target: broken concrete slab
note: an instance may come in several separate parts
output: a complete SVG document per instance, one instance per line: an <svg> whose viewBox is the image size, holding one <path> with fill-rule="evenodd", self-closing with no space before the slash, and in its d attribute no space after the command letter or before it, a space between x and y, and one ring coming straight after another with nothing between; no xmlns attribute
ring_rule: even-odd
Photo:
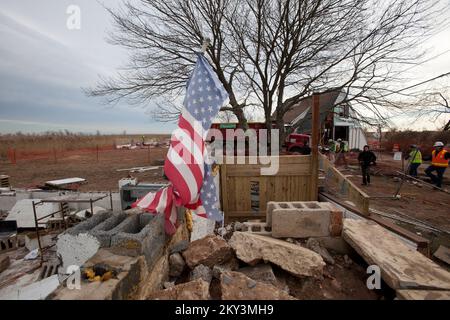
<svg viewBox="0 0 450 320"><path fill-rule="evenodd" d="M30 251L32 251L38 248L39 248L39 244L36 233L32 232L34 233L31 233L25 234L24 238L25 242L25 247ZM49 246L53 243L53 238L57 235L53 234L40 234L40 239L41 245L43 248Z"/></svg>
<svg viewBox="0 0 450 320"><path fill-rule="evenodd" d="M191 280L189 281L193 281L197 279L202 279L207 282L210 283L213 277L211 268L208 267L202 264L201 264L199 265L198 265L191 271L189 279Z"/></svg>
<svg viewBox="0 0 450 320"><path fill-rule="evenodd" d="M7 300L44 300L57 289L60 285L57 274L52 276L44 279L33 283L23 287L14 289L6 295L2 296L2 299Z"/></svg>
<svg viewBox="0 0 450 320"><path fill-rule="evenodd" d="M239 263L238 259L233 256L229 261L223 263L218 265L214 265L214 267L212 269L212 274L214 278L220 279L220 274L225 271L234 271L239 269Z"/></svg>
<svg viewBox="0 0 450 320"><path fill-rule="evenodd" d="M330 236L337 236L341 234L343 213L329 203L314 201L307 201L303 202L272 202L271 206L272 210L270 214L271 218L272 236L276 238L285 238L289 237L296 238L321 237Z"/></svg>
<svg viewBox="0 0 450 320"><path fill-rule="evenodd" d="M306 243L307 248L319 254L323 258L326 263L333 265L335 262L333 258L327 250L327 249L321 246L318 240L317 240L313 238L309 238Z"/></svg>
<svg viewBox="0 0 450 320"><path fill-rule="evenodd" d="M387 230L374 222L362 220L344 219L343 237L365 260L370 265L377 265L381 270L381 276L388 285L394 289L443 289L450 290L450 273L442 268L437 264L420 253L416 250L412 249L399 239L393 235Z"/></svg>
<svg viewBox="0 0 450 320"><path fill-rule="evenodd" d="M169 256L169 275L173 277L177 277L181 275L186 265L185 261L180 253L174 253Z"/></svg>
<svg viewBox="0 0 450 320"><path fill-rule="evenodd" d="M233 255L231 248L225 240L217 236L213 235L209 235L190 243L188 249L183 252L183 256L186 262L191 269L200 264L203 264L209 267L213 267L214 265L221 264L231 259Z"/></svg>
<svg viewBox="0 0 450 320"><path fill-rule="evenodd" d="M220 285L223 300L297 300L285 292L272 285L254 280L239 272L231 271L226 271L221 274Z"/></svg>
<svg viewBox="0 0 450 320"><path fill-rule="evenodd" d="M402 300L450 300L450 291L444 290L412 290L404 289L402 290L397 290L396 293L397 299Z"/></svg>
<svg viewBox="0 0 450 320"><path fill-rule="evenodd" d="M325 263L320 255L310 250L294 244L264 236L241 232L235 232L229 242L231 246L236 252L237 258L251 265L255 265L262 260L269 261L287 271L297 276L314 276L318 277L322 275L323 269Z"/></svg>
<svg viewBox="0 0 450 320"><path fill-rule="evenodd" d="M213 220L201 217L195 214L192 214L193 223L193 227L190 240L191 242L206 237L207 235L211 235L214 234L215 225L215 221Z"/></svg>
<svg viewBox="0 0 450 320"><path fill-rule="evenodd" d="M439 247L433 255L434 257L447 264L448 265L450 265L450 249L442 245L439 246Z"/></svg>
<svg viewBox="0 0 450 320"><path fill-rule="evenodd" d="M167 289L154 292L148 296L148 300L210 300L209 289L209 283L200 278L196 280L181 284L176 285Z"/></svg>
<svg viewBox="0 0 450 320"><path fill-rule="evenodd" d="M173 253L185 251L188 247L189 245L189 241L185 240L183 240L176 243L170 248L170 252L171 254Z"/></svg>
<svg viewBox="0 0 450 320"><path fill-rule="evenodd" d="M1 255L0 256L0 273L7 269L9 267L10 263L10 259L8 255L4 254L3 254Z"/></svg>
<svg viewBox="0 0 450 320"><path fill-rule="evenodd" d="M56 244L57 250L57 256L61 258L63 263L61 269L60 273L66 273L68 266L75 265L80 267L87 261L96 254L100 247L99 241L93 236L89 234L85 233L81 233L77 235L73 235L65 233L59 236Z"/></svg>
<svg viewBox="0 0 450 320"><path fill-rule="evenodd" d="M35 224L33 208L33 201L36 203L42 200L38 199L24 199L16 202L8 215L5 220L7 221L16 220L18 228L35 228ZM37 218L41 218L60 210L59 204L55 203L42 203L36 207L36 212ZM48 221L51 217L51 216L41 219L40 222L44 223ZM55 217L61 218L61 214L55 214Z"/></svg>
<svg viewBox="0 0 450 320"><path fill-rule="evenodd" d="M237 271L244 274L251 279L272 285L288 293L289 289L287 286L277 279L270 264L259 264L255 266L250 266L238 269Z"/></svg>

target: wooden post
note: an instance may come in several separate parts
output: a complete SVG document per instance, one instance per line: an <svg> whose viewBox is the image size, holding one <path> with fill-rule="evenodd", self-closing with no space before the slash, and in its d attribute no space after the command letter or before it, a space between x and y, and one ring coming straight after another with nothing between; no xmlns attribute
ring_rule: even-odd
<svg viewBox="0 0 450 320"><path fill-rule="evenodd" d="M99 147L97 143L96 148L96 159L98 163L99 160Z"/></svg>
<svg viewBox="0 0 450 320"><path fill-rule="evenodd" d="M319 141L320 121L320 113L319 94L313 94L312 117L311 145L311 171L310 190L310 194L311 200L316 201L318 198L318 169L319 165L318 148Z"/></svg>
<svg viewBox="0 0 450 320"><path fill-rule="evenodd" d="M150 164L150 146L147 146L148 151L147 156L148 159L146 160L148 160L148 164Z"/></svg>

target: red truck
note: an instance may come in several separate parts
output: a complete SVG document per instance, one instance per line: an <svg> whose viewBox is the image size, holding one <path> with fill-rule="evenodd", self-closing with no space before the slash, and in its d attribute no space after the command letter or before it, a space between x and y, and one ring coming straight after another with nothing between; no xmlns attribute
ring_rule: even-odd
<svg viewBox="0 0 450 320"><path fill-rule="evenodd" d="M306 134L294 133L290 133L287 137L283 146L289 154L290 153L309 154L310 152L310 136Z"/></svg>
<svg viewBox="0 0 450 320"><path fill-rule="evenodd" d="M306 134L293 133L288 135L282 147L283 147L285 152L290 153L309 154L310 150L309 148L310 144L310 136ZM213 123L211 128L220 130L224 139L224 149L225 151L226 135L226 130L229 129L237 130L237 124L233 123ZM258 130L266 128L265 123L248 123L250 129L254 129L259 137ZM207 141L211 141L211 137L207 137ZM249 147L246 145L246 149ZM245 152L248 154L248 151Z"/></svg>

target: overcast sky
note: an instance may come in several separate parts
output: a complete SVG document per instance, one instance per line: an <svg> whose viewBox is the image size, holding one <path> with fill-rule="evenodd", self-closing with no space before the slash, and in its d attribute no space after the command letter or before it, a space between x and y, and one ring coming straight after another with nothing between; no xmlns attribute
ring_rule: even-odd
<svg viewBox="0 0 450 320"><path fill-rule="evenodd" d="M21 131L25 132L50 131L67 129L71 131L94 132L99 129L102 133L119 133L125 130L129 133L144 133L171 132L175 125L155 122L146 111L149 106L132 107L123 103L113 107L104 105L97 99L86 97L81 88L95 85L99 74L106 75L111 74L127 61L127 54L121 48L108 44L105 39L107 30L111 30L111 18L99 2L94 0L0 0L0 133ZM450 29L442 32L430 40L428 44L432 49L430 56L446 52L436 59L417 69L414 81L421 81L446 72L450 72ZM81 7L81 30L69 30L66 26L68 15L65 10L72 4ZM430 128L434 129L434 125L424 122L411 125L410 120L399 118L397 122L400 127ZM116 7L122 0L106 0L108 7ZM446 2L450 4L450 0L441 0Z"/></svg>

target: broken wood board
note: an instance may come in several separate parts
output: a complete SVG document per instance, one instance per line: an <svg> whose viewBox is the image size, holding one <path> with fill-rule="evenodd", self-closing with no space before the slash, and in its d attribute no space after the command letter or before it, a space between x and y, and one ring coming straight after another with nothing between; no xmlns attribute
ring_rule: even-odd
<svg viewBox="0 0 450 320"><path fill-rule="evenodd" d="M450 300L450 291L444 290L409 290L405 289L403 290L398 290L396 291L397 299L402 300Z"/></svg>
<svg viewBox="0 0 450 320"><path fill-rule="evenodd" d="M444 246L440 245L438 249L433 255L433 256L441 261L446 263L446 264L450 265L450 249Z"/></svg>
<svg viewBox="0 0 450 320"><path fill-rule="evenodd" d="M71 187L75 187L81 184L87 183L87 179L76 177L72 177L74 178L68 178L56 180L46 181L45 184L46 186L50 186L50 187L62 189Z"/></svg>
<svg viewBox="0 0 450 320"><path fill-rule="evenodd" d="M348 196L349 200L353 202L358 209L366 216L370 215L369 210L369 206L370 196L368 195L354 184L353 182L348 179L348 177L338 170L324 155L320 155L320 159L321 165L325 173L325 183L328 184L332 183L336 185L338 189L339 193L343 194Z"/></svg>
<svg viewBox="0 0 450 320"><path fill-rule="evenodd" d="M443 289L450 290L450 273L442 268L437 264L420 253L409 247L399 239L393 235L387 230L376 223L371 221L367 221L350 219L344 219L343 236L344 240L352 246L365 260L370 265L375 265L379 266L383 280L393 289Z"/></svg>

